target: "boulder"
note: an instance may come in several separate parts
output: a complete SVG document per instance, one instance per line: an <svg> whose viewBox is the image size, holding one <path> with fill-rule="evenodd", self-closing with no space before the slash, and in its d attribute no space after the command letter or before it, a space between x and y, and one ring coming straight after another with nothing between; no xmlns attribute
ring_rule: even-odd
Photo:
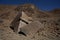
<svg viewBox="0 0 60 40"><path fill-rule="evenodd" d="M36 32L41 28L44 28L44 25L38 21L33 21L35 22L32 22L25 26L20 28L20 31L24 33L27 37L33 37Z"/></svg>

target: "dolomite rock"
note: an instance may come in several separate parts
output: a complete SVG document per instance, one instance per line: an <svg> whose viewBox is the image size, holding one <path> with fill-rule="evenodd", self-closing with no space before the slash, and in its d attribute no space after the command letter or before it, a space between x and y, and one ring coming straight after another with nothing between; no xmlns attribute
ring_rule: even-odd
<svg viewBox="0 0 60 40"><path fill-rule="evenodd" d="M20 18L22 19L19 21L18 32L19 32L21 27L23 27L27 25L33 21L32 18L33 17L28 17L28 15L26 15L26 14L23 10L22 12L22 16Z"/></svg>
<svg viewBox="0 0 60 40"><path fill-rule="evenodd" d="M0 40L33 40L29 38L26 38L26 37L22 35L20 36L11 30L9 27L5 26L0 26Z"/></svg>
<svg viewBox="0 0 60 40"><path fill-rule="evenodd" d="M29 24L25 26L20 28L21 32L22 32L28 37L33 37L34 35L39 29L44 27L45 26L38 21L33 21L35 22L32 22Z"/></svg>
<svg viewBox="0 0 60 40"><path fill-rule="evenodd" d="M16 11L12 10L6 13L0 14L0 25L8 26L12 25L12 28L13 26L15 30L13 31L17 32L16 31L18 28L19 27L15 25L17 24L18 25L20 23L16 22L20 19L21 13L20 13Z"/></svg>

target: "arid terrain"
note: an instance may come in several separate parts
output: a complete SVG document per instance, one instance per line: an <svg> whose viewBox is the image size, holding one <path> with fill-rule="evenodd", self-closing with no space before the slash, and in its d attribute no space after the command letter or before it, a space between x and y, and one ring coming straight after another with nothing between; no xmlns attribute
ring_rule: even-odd
<svg viewBox="0 0 60 40"><path fill-rule="evenodd" d="M43 11L38 9L35 5L29 4L23 4L21 5L0 5L0 40L60 40L60 9L56 9L49 11Z"/></svg>

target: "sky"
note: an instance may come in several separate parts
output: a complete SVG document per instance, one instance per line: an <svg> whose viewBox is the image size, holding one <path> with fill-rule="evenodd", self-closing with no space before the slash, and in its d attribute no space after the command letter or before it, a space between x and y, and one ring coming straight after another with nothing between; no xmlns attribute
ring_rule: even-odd
<svg viewBox="0 0 60 40"><path fill-rule="evenodd" d="M56 8L60 8L60 0L0 0L0 4L7 5L14 5L27 4L33 4L37 6L35 7L37 7L41 10L48 10L46 11L51 10Z"/></svg>

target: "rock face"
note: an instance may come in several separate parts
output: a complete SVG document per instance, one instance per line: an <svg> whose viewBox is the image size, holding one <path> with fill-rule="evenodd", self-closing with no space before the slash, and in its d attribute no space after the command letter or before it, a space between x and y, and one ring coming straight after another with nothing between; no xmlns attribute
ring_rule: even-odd
<svg viewBox="0 0 60 40"><path fill-rule="evenodd" d="M30 24L33 20L32 17L28 17L28 15L26 15L26 13L22 11L22 16L20 17L21 19L20 24L20 28L28 24L29 22ZM23 22L23 20L24 20L24 21Z"/></svg>
<svg viewBox="0 0 60 40"><path fill-rule="evenodd" d="M39 9L34 6L35 5L27 4L23 4L25 5L15 6L7 6L3 7L5 6L0 6L0 40L60 40L60 15L59 17L60 14L59 13L60 11L57 10L57 12L52 12L54 11L48 12L44 12L46 11L37 10ZM11 25L12 28L10 28ZM21 13L21 14L20 15L20 13ZM54 15L54 13L55 13L55 14ZM16 35L16 33L17 33L17 34Z"/></svg>
<svg viewBox="0 0 60 40"><path fill-rule="evenodd" d="M12 31L9 27L5 26L0 26L0 39L3 40L32 40L30 38L26 38L26 37L22 35L20 36Z"/></svg>
<svg viewBox="0 0 60 40"><path fill-rule="evenodd" d="M45 26L38 21L34 21L29 24L25 26L20 28L21 29L21 33L22 31L26 36L31 37L33 37L36 32L41 28L45 28L43 27Z"/></svg>

